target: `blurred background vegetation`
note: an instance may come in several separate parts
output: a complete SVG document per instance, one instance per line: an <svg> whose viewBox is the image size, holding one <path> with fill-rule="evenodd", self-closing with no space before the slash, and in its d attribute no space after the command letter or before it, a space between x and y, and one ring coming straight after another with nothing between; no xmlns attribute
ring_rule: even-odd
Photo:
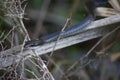
<svg viewBox="0 0 120 80"><path fill-rule="evenodd" d="M113 38L114 35L113 35L109 37L111 38L105 40L94 50L92 52L89 56L80 60L79 59L85 55L93 46L100 38L95 39L91 40L81 43L62 49L55 51L52 57L49 57L49 54L43 55L41 56L43 60L44 60L46 64L49 60L48 68L53 75L55 79L56 80L119 80L120 78L120 63L119 59L120 53L120 41L119 39L115 39L109 42L109 44L105 45L105 43L109 41L109 39ZM65 23L69 14L73 4L76 0L27 0L27 6L25 12L24 19L23 21L31 39L36 39L42 36L61 30ZM13 28L11 20L6 21L7 18L2 7L3 4L1 4L0 7L0 42L0 51L3 51L14 46L16 46L23 43L24 37L20 32L18 28L15 29L17 30L11 31ZM88 14L85 9L85 7L83 3L83 0L80 0L77 7L75 12L72 17L71 22L71 26L81 22ZM40 77L40 73L37 67L31 63L26 61L25 67L32 71L36 74L36 76ZM24 77L29 78L34 78L34 75L28 72L26 72L24 76ZM0 70L2 79L4 74L4 76L10 76L10 73L7 74L3 73L4 70ZM71 70L68 70L75 62L79 61L77 65ZM33 57L32 61L36 62L36 61Z"/></svg>

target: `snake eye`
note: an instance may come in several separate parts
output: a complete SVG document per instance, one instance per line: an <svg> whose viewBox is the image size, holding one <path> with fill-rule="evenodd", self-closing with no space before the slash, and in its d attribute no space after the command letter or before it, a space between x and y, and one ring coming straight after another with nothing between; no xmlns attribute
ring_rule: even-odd
<svg viewBox="0 0 120 80"><path fill-rule="evenodd" d="M32 40L25 42L24 48L25 46L25 48L30 47L34 47L42 44L42 41L40 40Z"/></svg>
<svg viewBox="0 0 120 80"><path fill-rule="evenodd" d="M31 47L38 46L40 44L36 42L31 42L30 45Z"/></svg>
<svg viewBox="0 0 120 80"><path fill-rule="evenodd" d="M26 41L24 47L31 47L38 46L38 40L33 40L29 41Z"/></svg>

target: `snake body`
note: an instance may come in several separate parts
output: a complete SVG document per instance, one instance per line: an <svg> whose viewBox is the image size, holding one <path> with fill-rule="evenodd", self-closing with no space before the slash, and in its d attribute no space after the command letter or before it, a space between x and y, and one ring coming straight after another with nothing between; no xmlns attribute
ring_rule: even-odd
<svg viewBox="0 0 120 80"><path fill-rule="evenodd" d="M62 38L70 36L81 32L81 30L82 30L87 27L90 23L94 21L94 17L93 16L89 16L87 17L83 20L83 21L78 24L71 27L67 29L61 33L59 31L51 34L49 35L44 36L40 38L41 39L27 41L25 44L25 48L26 46L29 47L38 46L39 45L53 41L57 39L60 34L60 38L61 36ZM97 7L101 6L105 6L107 2L107 0L88 0L86 3L89 10L90 14L94 15L94 11L91 12L91 9L93 9L93 10ZM92 5L92 8L89 6Z"/></svg>

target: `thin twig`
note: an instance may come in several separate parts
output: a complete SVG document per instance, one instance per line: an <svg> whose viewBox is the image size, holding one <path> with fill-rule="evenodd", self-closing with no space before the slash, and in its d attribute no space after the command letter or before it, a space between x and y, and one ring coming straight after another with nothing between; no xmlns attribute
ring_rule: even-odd
<svg viewBox="0 0 120 80"><path fill-rule="evenodd" d="M76 10L77 6L78 6L79 0L75 0L72 7L70 11L70 13L65 24L61 30L59 35L56 41L52 51L50 55L50 58L53 54L58 41L60 40L61 36L61 35L64 31L65 29L69 27L72 16Z"/></svg>

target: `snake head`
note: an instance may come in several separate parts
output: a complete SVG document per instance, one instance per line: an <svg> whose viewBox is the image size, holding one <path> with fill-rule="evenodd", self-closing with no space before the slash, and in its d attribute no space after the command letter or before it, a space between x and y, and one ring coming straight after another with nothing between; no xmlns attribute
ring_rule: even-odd
<svg viewBox="0 0 120 80"><path fill-rule="evenodd" d="M26 48L31 47L35 47L43 44L44 42L41 40L29 40L31 41L26 41L24 47Z"/></svg>

